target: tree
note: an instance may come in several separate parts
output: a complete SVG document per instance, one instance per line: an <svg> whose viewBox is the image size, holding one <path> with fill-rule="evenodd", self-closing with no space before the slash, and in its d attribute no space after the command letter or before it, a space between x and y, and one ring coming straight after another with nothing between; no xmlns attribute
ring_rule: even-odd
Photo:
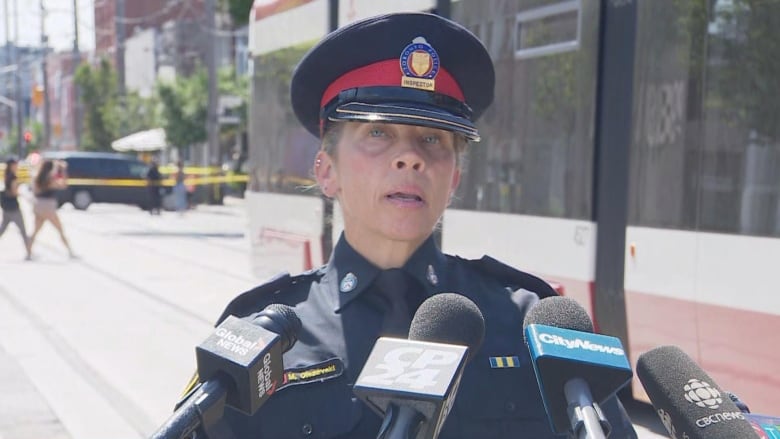
<svg viewBox="0 0 780 439"><path fill-rule="evenodd" d="M76 83L80 87L84 111L84 132L82 138L81 150L104 151L110 150L111 142L118 137L119 129L118 94L116 74L108 60L102 59L97 66L93 67L88 64L83 64L78 67L76 74Z"/></svg>
<svg viewBox="0 0 780 439"><path fill-rule="evenodd" d="M220 8L227 11L230 16L232 21L236 27L239 27L247 24L254 0L220 0Z"/></svg>
<svg viewBox="0 0 780 439"><path fill-rule="evenodd" d="M162 107L161 116L161 125L165 129L168 142L181 150L197 143L205 142L207 138L207 132L206 127L208 94L207 89L208 79L205 69L198 67L190 77L178 77L174 83L158 83L157 92Z"/></svg>

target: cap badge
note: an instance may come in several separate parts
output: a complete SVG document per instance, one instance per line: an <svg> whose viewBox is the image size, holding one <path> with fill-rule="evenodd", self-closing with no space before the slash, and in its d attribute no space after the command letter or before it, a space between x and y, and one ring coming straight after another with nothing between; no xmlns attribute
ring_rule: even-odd
<svg viewBox="0 0 780 439"><path fill-rule="evenodd" d="M403 74L401 84L404 87L408 87L432 91L436 88L434 79L438 72L440 62L438 54L428 42L422 37L417 37L408 45L403 50L400 57L400 66Z"/></svg>
<svg viewBox="0 0 780 439"><path fill-rule="evenodd" d="M346 293L351 291L355 289L357 285L358 279L353 273L349 272L345 276L340 283L339 289L342 293Z"/></svg>

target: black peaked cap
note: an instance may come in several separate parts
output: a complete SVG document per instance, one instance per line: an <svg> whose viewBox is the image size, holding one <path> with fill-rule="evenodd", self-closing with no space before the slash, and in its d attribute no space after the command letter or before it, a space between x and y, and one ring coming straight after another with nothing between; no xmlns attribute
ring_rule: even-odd
<svg viewBox="0 0 780 439"><path fill-rule="evenodd" d="M368 18L343 27L327 35L304 56L293 73L291 84L291 101L295 114L307 130L317 137L321 134L320 119L326 119L325 123L338 120L379 121L428 126L459 132L472 140L480 140L476 128L473 124L491 103L494 96L495 75L492 61L483 44L468 30L455 22L428 13L395 13ZM402 52L414 41L418 41L421 36L438 56L438 66L450 74L462 92L464 101L439 92L398 85L377 87L368 82L343 91L327 102L321 103L325 91L335 80L357 69L382 61L396 60L387 64L387 69L397 69L400 76Z"/></svg>

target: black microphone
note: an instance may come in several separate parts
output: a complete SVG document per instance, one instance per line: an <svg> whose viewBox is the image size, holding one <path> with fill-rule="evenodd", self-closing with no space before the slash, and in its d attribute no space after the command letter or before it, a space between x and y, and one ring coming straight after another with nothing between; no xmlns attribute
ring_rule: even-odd
<svg viewBox="0 0 780 439"><path fill-rule="evenodd" d="M742 412L709 376L686 354L680 348L673 346L661 346L640 355L637 362L637 374L658 415L672 438L707 439L740 439L759 438Z"/></svg>
<svg viewBox="0 0 780 439"><path fill-rule="evenodd" d="M353 388L354 393L384 419L377 437L379 439L436 439L453 404L466 362L481 346L484 336L484 319L478 307L469 299L459 294L451 293L440 293L429 298L420 305L411 322L408 340L382 337L377 340Z"/></svg>
<svg viewBox="0 0 780 439"><path fill-rule="evenodd" d="M207 437L223 437L232 433L221 430L218 435L209 434L212 428L216 428L217 422L224 415L224 405L229 406L251 416L271 396L282 381L284 371L281 355L292 347L302 326L300 320L291 307L273 303L261 311L251 322L232 316L227 317L204 342L196 347L196 358L198 375L202 383L158 430L150 437L156 439L184 438L199 427L205 431Z"/></svg>
<svg viewBox="0 0 780 439"><path fill-rule="evenodd" d="M529 310L523 322L525 339L528 346L544 405L553 431L558 434L569 434L581 439L588 438L598 439L608 437L609 425L599 405L631 381L632 372L621 342L618 338L593 333L593 325L586 311L575 301L565 297L555 296L541 300Z"/></svg>

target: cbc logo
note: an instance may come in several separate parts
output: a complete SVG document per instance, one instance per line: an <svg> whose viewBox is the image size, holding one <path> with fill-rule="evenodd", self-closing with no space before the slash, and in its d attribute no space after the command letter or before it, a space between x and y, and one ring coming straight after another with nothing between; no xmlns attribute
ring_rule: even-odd
<svg viewBox="0 0 780 439"><path fill-rule="evenodd" d="M722 402L721 395L719 391L711 386L708 382L695 379L690 379L684 386L685 398L688 402L693 403L700 407L704 408L717 409Z"/></svg>

